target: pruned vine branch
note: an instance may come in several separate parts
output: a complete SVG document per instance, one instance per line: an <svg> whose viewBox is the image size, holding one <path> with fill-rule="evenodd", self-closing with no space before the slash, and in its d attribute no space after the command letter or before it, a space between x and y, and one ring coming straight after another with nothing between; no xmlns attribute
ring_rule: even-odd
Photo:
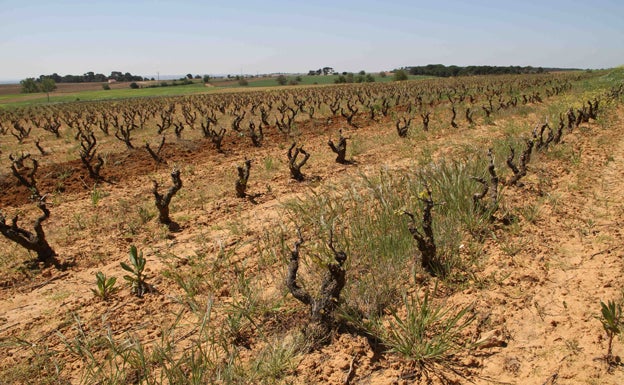
<svg viewBox="0 0 624 385"><path fill-rule="evenodd" d="M306 333L313 341L317 346L328 342L331 335L331 331L335 322L334 317L334 312L339 303L341 292L345 285L346 279L345 280L346 272L344 268L344 264L347 260L347 256L345 252L336 248L333 242L333 231L330 230L330 234L328 246L334 255L334 261L325 265L327 270L323 276L319 293L317 296L313 296L304 288L297 283L297 276L299 268L300 252L300 247L304 241L299 230L298 233L298 238L291 253L288 269L286 284L291 293L297 300L310 307L310 318L311 322L306 329Z"/></svg>
<svg viewBox="0 0 624 385"><path fill-rule="evenodd" d="M342 129L339 132L339 139L337 145L330 139L328 142L328 144L332 151L337 154L335 161L341 164L349 164L350 162L346 160L347 138L342 135Z"/></svg>
<svg viewBox="0 0 624 385"><path fill-rule="evenodd" d="M489 159L488 170L490 177L489 184L484 178L476 177L472 178L483 185L483 189L481 193L475 193L473 196L473 201L475 208L478 208L489 213L492 219L494 218L494 214L498 209L498 190L499 178L496 173L496 172L492 150L490 147L487 154ZM489 202L484 205L482 201L488 193L489 191Z"/></svg>
<svg viewBox="0 0 624 385"><path fill-rule="evenodd" d="M301 171L301 167L303 167L311 155L303 149L303 146L296 147L296 143L294 141L288 152L288 160L289 168L292 179L299 181L304 181L305 177ZM297 160L297 159L300 154L303 154L303 159Z"/></svg>
<svg viewBox="0 0 624 385"><path fill-rule="evenodd" d="M251 164L252 161L247 158L242 166L237 166L238 178L235 184L235 188L237 197L241 198L245 198L247 196L246 192L247 188L247 184L250 172Z"/></svg>
<svg viewBox="0 0 624 385"><path fill-rule="evenodd" d="M18 214L13 217L10 224L7 224L4 216L0 211L0 232L8 239L18 244L28 250L37 253L37 260L44 263L51 263L58 267L58 263L55 257L56 253L51 247L47 241L42 225L43 222L49 218L50 212L45 203L45 197L38 197L37 207L42 211L42 215L37 218L33 227L34 232L26 230L18 226Z"/></svg>
<svg viewBox="0 0 624 385"><path fill-rule="evenodd" d="M439 263L437 256L437 249L434 238L432 212L435 205L432 196L431 188L425 183L425 192L418 198L424 205L420 225L417 224L416 217L413 213L404 210L403 214L409 217L410 221L408 225L408 230L417 242L417 247L421 254L421 266L430 274L436 276L441 273Z"/></svg>
<svg viewBox="0 0 624 385"><path fill-rule="evenodd" d="M163 135L160 143L158 147L155 152L152 148L151 148L148 142L145 143L145 147L148 152L157 164L162 164L167 162L160 155L162 149L165 143L165 136Z"/></svg>
<svg viewBox="0 0 624 385"><path fill-rule="evenodd" d="M173 184L169 189L165 195L161 195L158 191L159 185L154 179L153 183L153 187L152 192L155 198L155 204L159 212L159 222L163 224L168 225L171 229L174 225L174 223L171 219L169 215L169 205L173 196L182 188L182 182L180 176L180 170L175 167L171 173L171 177Z"/></svg>

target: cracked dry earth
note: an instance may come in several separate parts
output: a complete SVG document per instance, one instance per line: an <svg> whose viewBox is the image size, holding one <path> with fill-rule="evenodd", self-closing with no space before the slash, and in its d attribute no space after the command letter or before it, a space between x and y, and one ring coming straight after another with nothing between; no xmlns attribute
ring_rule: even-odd
<svg viewBox="0 0 624 385"><path fill-rule="evenodd" d="M482 271L478 272L479 284L451 294L449 300L455 304L474 303L479 315L479 339L487 342L462 359L468 371L450 374L450 383L503 384L624 384L624 370L618 367L609 369L604 359L607 347L606 336L598 319L601 301L620 298L622 294L624 243L622 231L624 187L624 116L621 107L605 125L588 124L565 135L561 149L537 156L532 162L523 187L504 190L505 206L516 208L520 223L512 227L498 226L483 247ZM66 254L74 256L77 265L64 272L47 269L27 283L5 280L0 298L0 362L3 369L24 362L45 351L37 348L44 346L56 352L58 358L66 361L64 370L72 383L78 383L83 364L66 352L58 334L73 335L77 313L87 329L106 322L119 334L132 328L145 341L156 341L161 335L161 326L169 321L180 305L173 296L181 290L159 273L166 268L155 250L166 249L172 254L187 255L190 249L217 253L221 243L231 245L246 237L258 236L266 226L274 226L279 219L276 213L281 202L317 186L319 181L300 188L280 175L270 178L271 189L261 194L256 205L222 197L210 203L197 204L201 209L187 210L179 206L173 217L185 217L180 234L162 236L162 231L157 225L147 224L145 231L131 237L118 232L115 224L102 223L103 230L87 230L92 237L101 232L102 241L74 238L60 229L62 220L72 221L71 207L89 212L88 192L76 192L60 204L66 211L49 219L50 238ZM300 357L295 370L283 379L281 383L376 384L426 383L428 379L416 378L410 365L390 354L380 357L371 350L364 337L341 333L331 345ZM160 292L137 300L123 287L112 304L94 301L89 289L94 285L94 272L100 270L109 275L118 275L118 262L126 259L127 249L132 242L145 245L149 273ZM391 154L378 147L359 156L360 169L333 167L331 156L307 170L323 183L352 177L371 166L402 167L401 153ZM109 195L102 203L102 217L121 215L106 203L125 196L140 202L140 195L148 195L149 176L137 174L135 185L110 187ZM234 160L216 162L197 158L192 161L197 171L184 179L187 190L219 178L207 171L231 169L243 156L239 153ZM467 135L459 131L456 140L487 140L490 128L478 127ZM305 142L311 152L320 152L326 141L326 131ZM253 258L255 250L243 245L236 253L238 259ZM247 229L232 229L226 221L245 217ZM357 134L372 139L378 134L375 128L365 127ZM624 355L623 342L616 339L613 350L616 356ZM276 158L283 155L283 148L275 145L266 150ZM216 292L217 299L228 297L227 288ZM281 290L268 281L265 287L269 292ZM258 191L265 187L253 182L249 187ZM443 383L443 378L431 376L431 383ZM218 220L222 225L201 229ZM191 192L186 198L202 201ZM15 246L2 243L12 253Z"/></svg>

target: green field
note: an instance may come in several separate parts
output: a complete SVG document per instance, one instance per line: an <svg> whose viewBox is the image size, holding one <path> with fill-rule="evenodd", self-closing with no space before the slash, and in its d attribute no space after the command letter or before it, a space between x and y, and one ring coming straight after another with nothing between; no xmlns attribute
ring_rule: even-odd
<svg viewBox="0 0 624 385"><path fill-rule="evenodd" d="M320 75L316 76L304 75L290 75L286 76L289 83L292 81L296 81L298 85L320 85L335 84L336 79L341 75L337 74L335 75ZM263 77L261 78L246 78L248 85L247 87L273 87L280 86L275 77ZM226 88L241 87L237 81L233 79L226 79L222 80L216 80L211 83L218 88ZM382 77L377 74L373 74L375 82L383 83L393 81L393 77L390 75ZM426 76L420 76L410 75L408 80L430 78ZM283 87L293 86L288 84ZM302 79L297 82L297 78ZM353 75L356 77L359 75L355 74Z"/></svg>
<svg viewBox="0 0 624 385"><path fill-rule="evenodd" d="M53 92L50 96L49 103L63 103L79 101L90 101L146 97L175 96L214 92L221 89L242 88L275 87L286 88L293 87L292 83L281 87L275 77L263 77L259 78L246 78L248 86L241 86L236 79L215 79L210 83L214 87L206 87L202 82L185 85L149 87L136 89L126 88L121 88L68 92ZM48 97L43 93L35 94L16 94L0 95L0 107L17 107L38 104L48 104ZM299 77L298 86L325 85L334 84L340 75L315 76L303 75L287 75L288 82L295 81ZM389 75L384 78L375 73L374 78L376 83L384 83L393 81L393 77ZM416 76L410 75L409 80L424 79L428 76Z"/></svg>
<svg viewBox="0 0 624 385"><path fill-rule="evenodd" d="M73 93L53 94L50 95L50 103L61 103L79 101L87 101L117 99L121 99L143 97L170 96L185 95L206 92L213 89L205 87L203 83L194 83L194 84L175 86L147 88L133 89L129 88L105 90L81 91ZM42 92L37 94L22 94L0 95L0 107L11 106L22 106L36 104L48 103L47 96Z"/></svg>

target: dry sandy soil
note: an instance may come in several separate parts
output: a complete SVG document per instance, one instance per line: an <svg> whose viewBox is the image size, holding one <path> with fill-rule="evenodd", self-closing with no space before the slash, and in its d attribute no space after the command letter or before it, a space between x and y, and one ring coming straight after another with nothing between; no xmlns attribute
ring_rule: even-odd
<svg viewBox="0 0 624 385"><path fill-rule="evenodd" d="M390 120L351 131L354 165L336 165L325 143L344 122L336 121L330 124L310 123L300 129L305 133L305 147L314 155L304 170L309 179L301 184L288 179L284 158L289 141L270 133L262 148L255 150L249 192L256 195L254 202L233 197L234 167L241 163L252 147L231 135L224 144L225 154L217 154L208 141L168 139L163 153L170 166L156 166L144 150L125 151L111 139L103 173L113 184L102 183L96 188L103 196L94 202L94 186L78 161L66 153L67 142L49 142L50 156L42 158L38 177L40 190L49 194L51 217L44 224L50 242L67 268L63 271L43 266L26 267L29 256L17 246L0 239L3 276L0 285L0 383L79 383L86 364L65 345L81 332L95 335L106 326L117 336L134 335L148 347L161 339L163 331L186 306L179 299L183 292L170 275L172 260L176 268L187 265L192 256L206 255L211 267L226 281L233 278L231 270L217 262L223 250L230 254L228 262L244 263L249 272L262 276L266 297L280 297L289 311L275 317L275 331L296 331L307 312L285 292L283 285L284 264L278 266L282 271L266 272L258 248L264 236L286 220L281 215L281 203L327 185L349 183L363 173L375 173L380 167L400 168L410 164L409 154L419 152L423 137L399 141ZM502 384L623 384L624 372L621 367L609 368L604 359L607 347L606 335L598 318L601 301L621 299L623 274L624 108L611 106L598 123L587 123L565 135L563 144L533 158L523 186L504 189L505 206L518 214L519 222L511 228L497 223L480 252L481 268L468 286L445 288L450 304L475 304L479 322L474 338L486 343L457 358L457 366L426 371L396 355L375 352L364 337L344 332L336 335L333 342L320 350L296 356L293 367L276 383L363 384L451 383ZM486 149L492 138L505 135L506 122L516 118L528 133L546 107L540 108L521 118L511 113L496 119L493 125L431 131L425 140L439 156L467 144ZM172 216L182 229L172 233L140 214L153 209L151 178L166 187L171 164L181 168L184 187L172 202ZM119 263L127 260L128 247L136 243L148 259L148 274L157 291L138 299L124 286ZM22 213L25 225L37 215L23 187L18 186L3 163L0 204L5 214ZM92 293L96 270L117 277L120 289L109 302L99 301ZM232 302L231 282L205 289L200 298L214 297L215 305ZM623 343L616 338L613 351L616 356L624 355ZM250 330L249 344L261 346L264 342ZM22 146L35 154L31 140Z"/></svg>

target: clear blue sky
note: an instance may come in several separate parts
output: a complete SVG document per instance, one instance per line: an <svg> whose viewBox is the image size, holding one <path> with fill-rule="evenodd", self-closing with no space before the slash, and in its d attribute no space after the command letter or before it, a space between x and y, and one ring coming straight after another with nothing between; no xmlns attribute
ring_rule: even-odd
<svg viewBox="0 0 624 385"><path fill-rule="evenodd" d="M232 1L82 0L0 0L0 79L20 79L56 72L60 74L82 74L88 71L107 74L117 70L145 76L155 74L221 74L285 72L303 72L329 65L339 71L380 71L404 66L434 63L464 65L524 65L556 67L605 68L624 64L624 0L512 0L438 1L432 0L288 1L276 0L254 1Z"/></svg>

